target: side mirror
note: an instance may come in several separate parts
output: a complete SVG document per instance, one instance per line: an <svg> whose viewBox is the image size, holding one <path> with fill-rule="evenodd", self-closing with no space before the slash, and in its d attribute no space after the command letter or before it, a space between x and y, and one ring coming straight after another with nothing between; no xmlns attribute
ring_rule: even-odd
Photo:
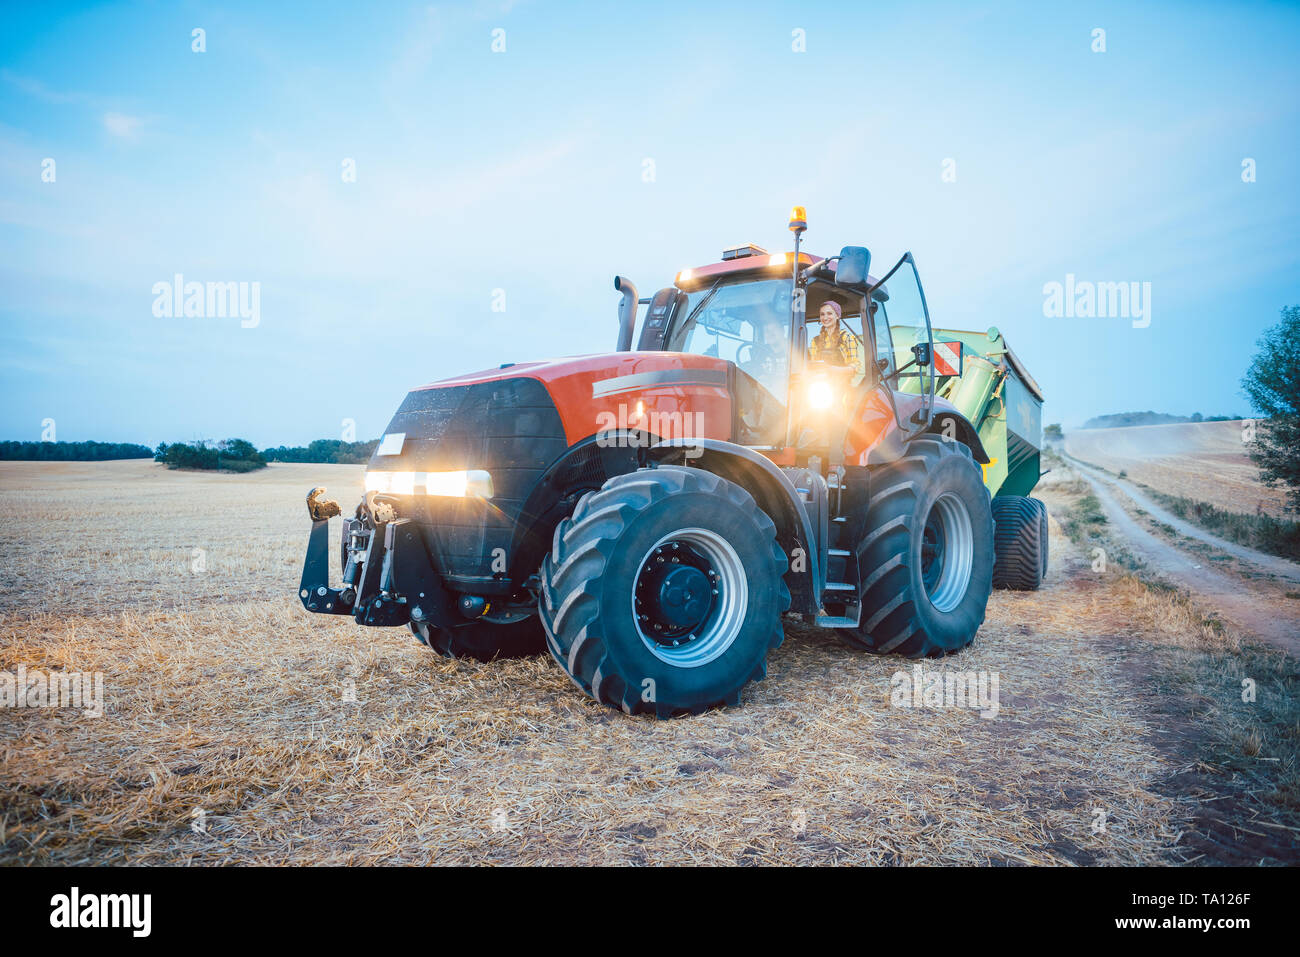
<svg viewBox="0 0 1300 957"><path fill-rule="evenodd" d="M911 350L918 366L927 367L932 363L932 357L930 347L930 343L928 342L919 342L912 346Z"/></svg>
<svg viewBox="0 0 1300 957"><path fill-rule="evenodd" d="M861 286L867 282L871 255L867 248L856 246L844 246L841 251L836 267L834 281L837 286Z"/></svg>

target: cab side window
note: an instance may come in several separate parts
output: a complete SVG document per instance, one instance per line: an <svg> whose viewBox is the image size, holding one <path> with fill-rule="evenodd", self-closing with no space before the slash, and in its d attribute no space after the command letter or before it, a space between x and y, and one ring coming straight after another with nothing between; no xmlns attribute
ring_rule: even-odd
<svg viewBox="0 0 1300 957"><path fill-rule="evenodd" d="M886 376L895 371L896 363L886 307L883 303L873 302L873 327L875 335L877 367L882 369L881 375Z"/></svg>

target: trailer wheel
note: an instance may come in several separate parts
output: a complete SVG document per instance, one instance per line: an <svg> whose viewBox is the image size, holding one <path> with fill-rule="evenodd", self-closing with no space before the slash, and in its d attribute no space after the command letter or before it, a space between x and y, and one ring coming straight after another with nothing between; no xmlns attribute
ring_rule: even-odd
<svg viewBox="0 0 1300 957"><path fill-rule="evenodd" d="M904 457L872 471L870 501L848 519L846 548L856 548L863 616L859 627L838 630L850 644L877 654L894 653L913 658L951 653L970 644L983 621L991 588L994 547L990 502L979 467L960 443L925 438L912 441Z"/></svg>
<svg viewBox="0 0 1300 957"><path fill-rule="evenodd" d="M1048 509L1044 502L1034 499L1039 503L1041 514L1041 530L1040 534L1041 552L1041 566L1040 583L1046 579L1049 561L1050 531Z"/></svg>
<svg viewBox="0 0 1300 957"><path fill-rule="evenodd" d="M699 713L716 706L739 703L743 686L766 675L766 655L783 641L781 617L792 599L784 581L787 558L777 542L775 525L743 488L712 473L688 467L662 466L617 476L581 499L572 517L557 526L552 550L543 563L540 613L550 652L577 686L600 702L632 714L647 713L662 718Z"/></svg>
<svg viewBox="0 0 1300 957"><path fill-rule="evenodd" d="M993 514L996 527L995 536L996 558L993 577L993 587L1018 590L1037 590L1045 576L1048 559L1048 520L1046 505L1037 499L1021 496L997 496L992 503Z"/></svg>
<svg viewBox="0 0 1300 957"><path fill-rule="evenodd" d="M503 612L500 616L489 615L450 627L431 626L427 623L410 623L411 630L420 641L442 656L450 658L470 658L485 662L497 659L525 657L542 653L545 648L545 637L541 623L535 610Z"/></svg>

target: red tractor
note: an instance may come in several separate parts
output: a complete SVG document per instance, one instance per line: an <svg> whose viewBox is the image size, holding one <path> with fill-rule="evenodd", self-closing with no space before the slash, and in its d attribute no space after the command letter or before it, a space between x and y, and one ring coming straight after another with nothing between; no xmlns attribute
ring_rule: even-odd
<svg viewBox="0 0 1300 957"><path fill-rule="evenodd" d="M299 595L310 612L353 616L360 625L408 626L421 642L442 655L487 660L549 651L578 687L607 705L666 718L739 702L746 683L765 677L767 654L782 642L784 615L836 631L858 649L913 657L943 655L969 645L984 619L994 568L994 524L980 466L989 460L973 425L935 393L934 342L924 295L910 253L879 279L868 275L870 252L850 245L828 259L800 252L805 213L794 207L794 252L771 254L753 244L726 250L720 261L683 272L647 301L621 276L617 352L518 364L433 383L410 392L393 417L368 466L365 498L342 524L342 584L330 586L328 520L340 510L313 488L307 503L313 522ZM810 351L808 326L830 302L840 315L841 349ZM897 362L890 328L916 327L909 359ZM639 305L648 305L635 351L631 349Z"/></svg>

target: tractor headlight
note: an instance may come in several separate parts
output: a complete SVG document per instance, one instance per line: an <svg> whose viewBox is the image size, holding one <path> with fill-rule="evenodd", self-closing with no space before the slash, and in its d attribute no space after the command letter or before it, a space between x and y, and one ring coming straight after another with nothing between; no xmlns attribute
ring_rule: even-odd
<svg viewBox="0 0 1300 957"><path fill-rule="evenodd" d="M422 472L396 471L367 471L365 482L366 491L399 495L409 495L420 494L434 496L491 498L494 492L492 479L489 473L483 470L460 470L456 471Z"/></svg>
<svg viewBox="0 0 1300 957"><path fill-rule="evenodd" d="M826 409L831 407L833 400L833 391L831 386L826 380L817 380L810 384L808 391L808 402L810 407L814 409Z"/></svg>
<svg viewBox="0 0 1300 957"><path fill-rule="evenodd" d="M409 495L414 493L415 472L366 472L366 491L393 494L400 494Z"/></svg>

